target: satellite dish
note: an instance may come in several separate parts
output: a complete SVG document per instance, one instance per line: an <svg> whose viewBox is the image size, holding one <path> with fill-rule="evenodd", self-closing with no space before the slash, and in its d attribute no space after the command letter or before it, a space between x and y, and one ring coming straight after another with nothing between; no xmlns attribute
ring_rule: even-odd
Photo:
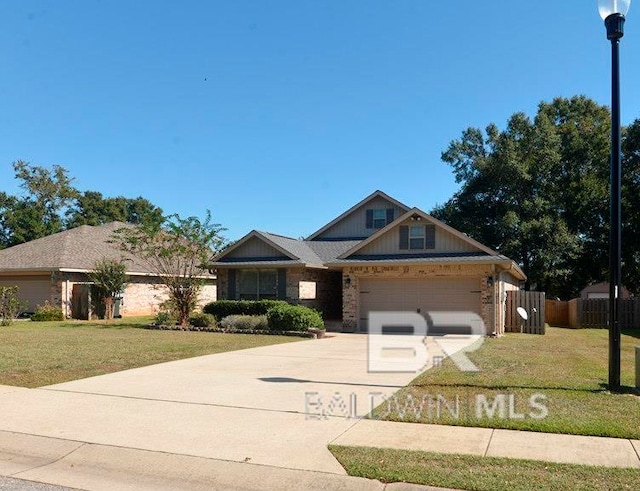
<svg viewBox="0 0 640 491"><path fill-rule="evenodd" d="M523 308L522 307L518 307L516 310L520 317L524 320L528 320L528 315L527 311Z"/></svg>

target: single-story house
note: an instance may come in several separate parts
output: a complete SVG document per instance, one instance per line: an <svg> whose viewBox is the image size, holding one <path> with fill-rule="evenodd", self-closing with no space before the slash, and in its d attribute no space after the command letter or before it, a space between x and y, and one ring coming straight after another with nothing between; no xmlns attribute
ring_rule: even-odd
<svg viewBox="0 0 640 491"><path fill-rule="evenodd" d="M584 300L591 299L609 299L609 282L601 282L596 284L590 285L581 290L580 298ZM621 299L628 299L630 296L628 289L622 285Z"/></svg>
<svg viewBox="0 0 640 491"><path fill-rule="evenodd" d="M84 319L91 317L91 281L88 276L99 259L125 259L129 279L118 306L118 314L123 316L152 315L156 313L159 305L167 298L166 288L145 263L138 258L122 251L111 241L116 230L130 225L120 222L113 222L100 226L85 225L5 249L0 251L0 286L19 286L19 298L26 303L25 312L33 312L37 306L47 302L62 309L66 317ZM215 276L206 274L206 282L199 299L201 304L216 300Z"/></svg>
<svg viewBox="0 0 640 491"><path fill-rule="evenodd" d="M506 291L519 289L526 277L515 262L418 209L409 207L380 191L376 191L303 240L253 230L214 258L210 267L216 270L218 281L218 297L228 299L282 299L322 310L325 319L338 319L343 332L366 331L370 311L406 311L422 313L441 311L472 312L482 317L488 333L498 335L504 333Z"/></svg>

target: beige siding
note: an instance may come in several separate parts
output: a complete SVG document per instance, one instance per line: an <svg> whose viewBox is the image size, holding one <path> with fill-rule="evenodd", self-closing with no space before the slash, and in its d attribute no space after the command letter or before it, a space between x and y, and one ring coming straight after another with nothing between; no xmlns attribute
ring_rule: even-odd
<svg viewBox="0 0 640 491"><path fill-rule="evenodd" d="M339 238L357 238L368 237L378 230L366 229L366 209L381 209L394 208L394 219L398 219L406 211L381 197L378 197L368 202L364 205L358 208L318 236L316 240L332 239Z"/></svg>
<svg viewBox="0 0 640 491"><path fill-rule="evenodd" d="M401 224L358 251L357 255L375 255L398 254L414 254L419 252L440 253L460 253L479 252L479 249L451 233L436 226L435 249L421 250L400 250L399 245L399 226L402 225L426 225L430 223L426 221L416 222L408 220Z"/></svg>
<svg viewBox="0 0 640 491"><path fill-rule="evenodd" d="M51 287L51 279L49 275L46 276L32 276L8 277L6 276L0 277L0 286L19 286L18 296L20 300L27 304L21 311L34 312L37 305L44 304L45 301L50 301Z"/></svg>
<svg viewBox="0 0 640 491"><path fill-rule="evenodd" d="M253 237L231 252L226 258L288 258L283 253L256 237Z"/></svg>

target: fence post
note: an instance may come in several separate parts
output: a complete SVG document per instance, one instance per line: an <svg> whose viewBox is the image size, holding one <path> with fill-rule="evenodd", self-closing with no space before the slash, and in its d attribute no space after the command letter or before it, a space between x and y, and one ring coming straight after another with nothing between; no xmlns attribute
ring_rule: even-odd
<svg viewBox="0 0 640 491"><path fill-rule="evenodd" d="M640 389L640 346L636 346L635 349L635 366L636 384L636 388Z"/></svg>

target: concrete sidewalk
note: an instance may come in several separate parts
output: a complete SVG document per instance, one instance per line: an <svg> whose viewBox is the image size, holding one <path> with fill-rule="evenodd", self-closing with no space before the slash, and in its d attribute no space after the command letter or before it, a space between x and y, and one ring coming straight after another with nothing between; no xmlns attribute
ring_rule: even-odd
<svg viewBox="0 0 640 491"><path fill-rule="evenodd" d="M415 450L440 453L512 458L571 464L640 469L640 441L623 439L543 433L497 429L449 426L369 420L361 420L331 443L336 445Z"/></svg>

